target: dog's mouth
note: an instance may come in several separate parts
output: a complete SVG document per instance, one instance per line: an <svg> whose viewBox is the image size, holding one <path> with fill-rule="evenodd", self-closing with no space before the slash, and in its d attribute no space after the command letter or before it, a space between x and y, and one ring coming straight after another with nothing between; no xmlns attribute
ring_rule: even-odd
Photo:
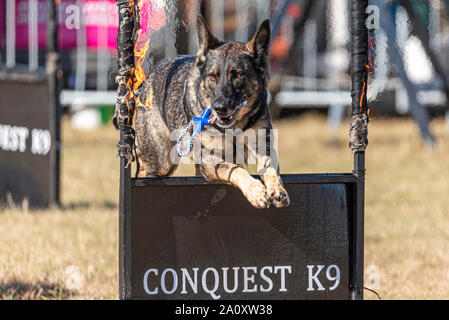
<svg viewBox="0 0 449 320"><path fill-rule="evenodd" d="M219 126L223 128L228 128L234 125L236 121L236 115L238 110L227 116L218 116L217 114L217 119L216 124Z"/></svg>
<svg viewBox="0 0 449 320"><path fill-rule="evenodd" d="M246 98L243 98L242 103L238 106L235 109L232 113L225 116L221 116L219 115L214 112L214 114L216 118L216 123L219 127L224 128L229 128L233 126L236 122L236 116L240 110L240 109L246 105Z"/></svg>

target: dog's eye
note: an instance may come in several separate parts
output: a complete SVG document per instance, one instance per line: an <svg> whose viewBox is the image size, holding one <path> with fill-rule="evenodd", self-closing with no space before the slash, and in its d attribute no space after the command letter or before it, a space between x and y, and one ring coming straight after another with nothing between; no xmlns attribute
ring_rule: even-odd
<svg viewBox="0 0 449 320"><path fill-rule="evenodd" d="M241 73L234 73L232 77L233 79L234 80L239 79L243 76L242 75Z"/></svg>
<svg viewBox="0 0 449 320"><path fill-rule="evenodd" d="M216 80L216 76L214 74L210 74L208 77L210 81L211 81L215 82Z"/></svg>

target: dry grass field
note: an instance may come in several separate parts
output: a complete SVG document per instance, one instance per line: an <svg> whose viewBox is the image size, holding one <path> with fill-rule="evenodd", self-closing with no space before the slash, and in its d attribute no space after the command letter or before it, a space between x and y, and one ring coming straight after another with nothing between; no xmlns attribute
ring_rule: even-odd
<svg viewBox="0 0 449 320"><path fill-rule="evenodd" d="M118 160L115 155L117 133L110 126L89 132L79 132L71 129L66 120L63 126L62 172L62 208L43 211L27 211L20 208L0 209L0 299L118 299L117 243L118 233ZM366 246L365 265L376 265L380 272L380 287L378 291L383 299L448 299L449 295L449 134L442 119L433 120L432 128L439 138L439 149L436 153L425 150L421 145L415 124L407 119L384 120L375 118L370 124L370 144L367 151ZM283 173L348 172L352 171L352 156L347 146L347 122L333 138L327 131L325 116L307 115L299 118L277 122L274 126L279 129L281 169ZM193 174L191 169L183 169L178 174ZM366 292L366 299L376 299L372 293ZM74 281L75 271L79 271L78 281Z"/></svg>

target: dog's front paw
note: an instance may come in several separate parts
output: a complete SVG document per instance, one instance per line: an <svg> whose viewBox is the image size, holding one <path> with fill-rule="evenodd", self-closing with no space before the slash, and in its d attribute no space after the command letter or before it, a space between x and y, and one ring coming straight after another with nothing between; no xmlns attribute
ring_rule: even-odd
<svg viewBox="0 0 449 320"><path fill-rule="evenodd" d="M260 209L269 208L271 203L271 202L268 196L266 187L265 187L261 181L257 180L250 184L246 190L243 190L243 192L248 201L256 208Z"/></svg>
<svg viewBox="0 0 449 320"><path fill-rule="evenodd" d="M284 188L280 183L276 184L276 185L268 187L267 190L268 196L271 200L275 207L279 208L288 207L290 203L290 200L287 192Z"/></svg>

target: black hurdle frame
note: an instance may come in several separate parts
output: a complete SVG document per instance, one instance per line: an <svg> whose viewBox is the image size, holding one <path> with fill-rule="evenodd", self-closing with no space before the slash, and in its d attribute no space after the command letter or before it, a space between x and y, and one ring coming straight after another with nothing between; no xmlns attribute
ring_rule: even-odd
<svg viewBox="0 0 449 320"><path fill-rule="evenodd" d="M1 80L19 80L27 82L48 82L49 86L49 98L50 110L49 117L50 128L53 133L52 145L54 149L51 153L51 157L50 161L53 169L50 172L49 207L60 207L60 161L61 139L60 129L61 127L61 107L59 97L61 87L60 84L60 79L62 75L60 72L60 55L58 49L58 33L57 10L56 0L47 0L48 13L47 24L47 49L45 63L45 68L39 68L31 73L24 68L16 65L12 68L1 69L0 76Z"/></svg>
<svg viewBox="0 0 449 320"><path fill-rule="evenodd" d="M368 118L367 95L368 31L365 24L367 16L366 11L368 0L349 0L351 5L351 47L352 111L349 146L354 155L354 168L352 173L340 174L319 174L285 175L294 178L300 183L343 183L348 184L353 188L349 220L350 250L349 254L350 272L350 300L363 300L364 276L364 219L365 197L365 150L367 146L367 130ZM118 145L118 154L120 158L119 213L119 299L127 299L131 294L130 281L131 261L125 257L130 254L131 230L131 186L148 185L189 185L206 184L205 180L200 177L183 177L161 178L131 179L131 163L134 159L132 152L134 132L132 128L132 122L134 101L127 102L128 93L125 84L133 76L132 72L134 65L134 36L138 27L136 23L138 11L135 0L116 0L119 12L119 33L117 37L118 61L118 94L116 110L116 118L120 132L120 141Z"/></svg>
<svg viewBox="0 0 449 320"><path fill-rule="evenodd" d="M50 94L49 94L52 113L50 123L54 131L54 142L55 150L52 162L53 167L51 180L52 184L50 199L53 206L60 206L60 161L61 139L61 107L59 97L61 87L60 84L60 78L62 75L60 72L60 56L58 48L58 32L57 9L57 5L55 0L47 0L49 10L48 14L47 31L47 45L46 66L46 70L48 77Z"/></svg>

